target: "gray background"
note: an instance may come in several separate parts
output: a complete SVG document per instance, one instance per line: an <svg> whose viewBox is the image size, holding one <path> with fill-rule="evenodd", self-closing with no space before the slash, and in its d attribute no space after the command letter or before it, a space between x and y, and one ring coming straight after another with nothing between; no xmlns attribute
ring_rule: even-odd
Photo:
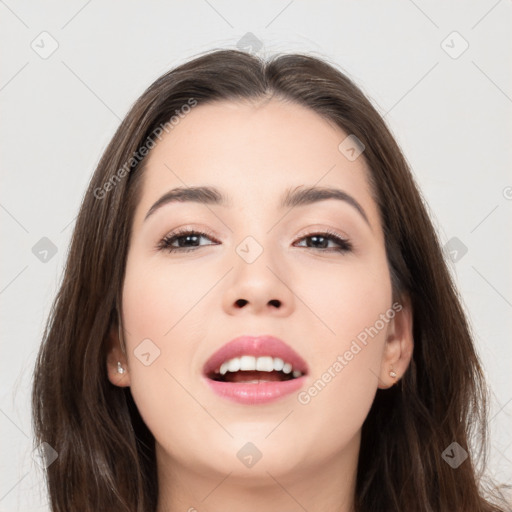
<svg viewBox="0 0 512 512"><path fill-rule="evenodd" d="M510 343L512 300L511 246L512 184L511 172L512 49L510 33L512 6L511 0L468 2L385 1L341 2L196 0L188 2L49 1L42 3L0 0L2 59L0 82L0 100L2 109L0 219L2 246L0 285L1 318L0 473L0 511L47 510L39 463L33 458L29 395L32 369L45 322L58 285L80 201L98 159L128 108L150 83L167 70L208 49L241 47L264 56L280 52L308 52L336 63L360 85L386 119L411 164L428 203L443 244L448 244L447 255L473 328L492 391L490 473L503 482L512 475L512 396L511 375L512 347Z"/></svg>

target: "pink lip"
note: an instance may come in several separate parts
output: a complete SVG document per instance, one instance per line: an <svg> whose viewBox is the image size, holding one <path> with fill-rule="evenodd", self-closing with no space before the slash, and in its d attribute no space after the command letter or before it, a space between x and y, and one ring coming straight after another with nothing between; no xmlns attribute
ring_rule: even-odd
<svg viewBox="0 0 512 512"><path fill-rule="evenodd" d="M300 355L280 339L267 335L257 337L249 336L243 336L233 339L212 355L205 364L203 368L203 378L214 392L223 397L239 403L250 404L257 404L272 401L298 390L305 383L305 377L308 373L308 365ZM236 383L215 381L207 377L209 374L219 368L223 362L242 355L269 356L282 359L292 365L294 369L302 372L303 376L290 380L280 382Z"/></svg>

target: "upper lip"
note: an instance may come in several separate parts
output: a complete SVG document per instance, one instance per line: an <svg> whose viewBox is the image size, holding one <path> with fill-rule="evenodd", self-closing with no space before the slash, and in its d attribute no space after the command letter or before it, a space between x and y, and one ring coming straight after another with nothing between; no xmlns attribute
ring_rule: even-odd
<svg viewBox="0 0 512 512"><path fill-rule="evenodd" d="M263 356L268 356L276 358L280 358L291 364L294 370L299 370L303 374L308 374L308 366L304 359L292 348L281 339L268 335L253 336L245 335L231 340L210 356L203 367L203 374L207 376L214 372L218 369L221 364L231 359L245 355L251 355L256 357Z"/></svg>

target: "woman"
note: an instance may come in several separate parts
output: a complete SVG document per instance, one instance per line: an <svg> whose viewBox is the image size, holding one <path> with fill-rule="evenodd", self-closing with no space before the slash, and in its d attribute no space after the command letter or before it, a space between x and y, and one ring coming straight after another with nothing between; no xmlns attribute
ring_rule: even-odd
<svg viewBox="0 0 512 512"><path fill-rule="evenodd" d="M122 122L97 167L78 216L62 284L52 311L36 366L33 393L34 423L38 443L48 443L59 455L46 469L52 511L217 511L221 510L396 511L504 511L482 495L476 463L486 441L486 390L472 338L433 227L405 159L379 114L353 83L330 64L306 55L282 55L266 63L243 52L217 49L164 74L145 91Z"/></svg>

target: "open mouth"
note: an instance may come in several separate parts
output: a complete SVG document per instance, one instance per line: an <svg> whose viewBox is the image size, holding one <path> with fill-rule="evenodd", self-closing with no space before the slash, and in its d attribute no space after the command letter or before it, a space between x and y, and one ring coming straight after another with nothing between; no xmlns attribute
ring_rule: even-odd
<svg viewBox="0 0 512 512"><path fill-rule="evenodd" d="M304 375L302 371L293 368L292 364L280 358L268 356L257 357L248 355L245 355L240 357L236 357L224 362L215 370L208 373L207 377L212 380L220 382L239 383L243 383L276 382L292 380L300 377Z"/></svg>
<svg viewBox="0 0 512 512"><path fill-rule="evenodd" d="M222 398L246 405L262 405L285 397L297 391L306 384L306 377L309 372L307 363L294 349L283 341L271 335L250 336L246 335L237 337L226 344L209 357L203 366L202 372L204 381L213 392Z"/></svg>

